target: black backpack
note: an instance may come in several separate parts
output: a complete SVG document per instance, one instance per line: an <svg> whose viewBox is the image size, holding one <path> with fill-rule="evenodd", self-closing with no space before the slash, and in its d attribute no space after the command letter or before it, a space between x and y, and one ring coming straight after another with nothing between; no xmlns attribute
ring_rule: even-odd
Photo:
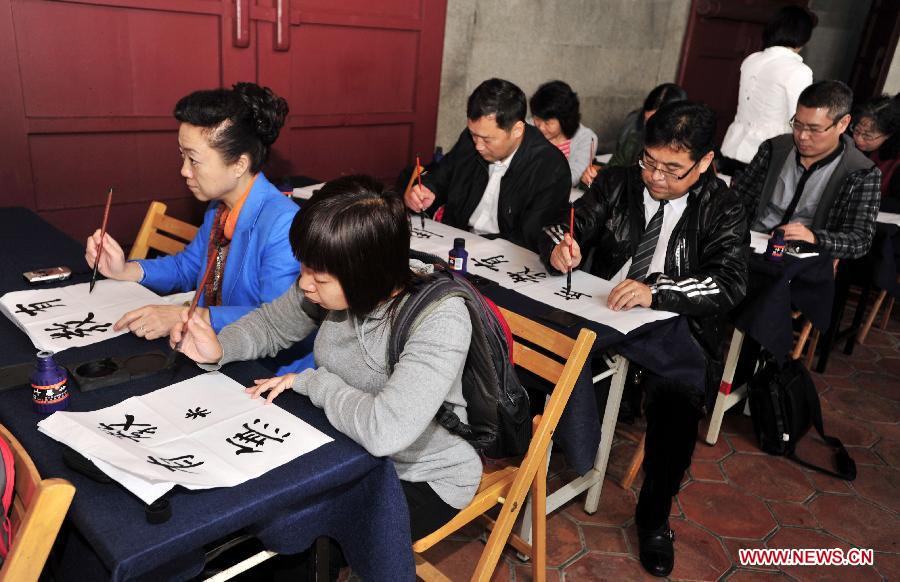
<svg viewBox="0 0 900 582"><path fill-rule="evenodd" d="M429 312L430 308L448 297L462 297L469 313L472 325L472 337L462 376L462 391L467 404L468 424L462 422L446 401L436 414L436 420L449 431L464 438L486 457L499 458L518 456L526 453L531 436L530 407L528 396L515 371L511 356L512 336L506 323L496 306L486 298L465 278L454 274L438 263L433 274L420 277L411 290L408 298L395 315L388 350L388 366L391 371L398 361L407 339L418 320Z"/></svg>
<svg viewBox="0 0 900 582"><path fill-rule="evenodd" d="M780 366L774 360L767 358L750 381L749 390L749 403L754 431L761 449L771 455L782 455L808 468L836 477L852 481L856 476L856 466L840 439L824 434L822 416L819 399L815 385L807 370L799 360L791 360ZM835 472L799 459L795 453L797 444L813 425L824 442L835 450Z"/></svg>

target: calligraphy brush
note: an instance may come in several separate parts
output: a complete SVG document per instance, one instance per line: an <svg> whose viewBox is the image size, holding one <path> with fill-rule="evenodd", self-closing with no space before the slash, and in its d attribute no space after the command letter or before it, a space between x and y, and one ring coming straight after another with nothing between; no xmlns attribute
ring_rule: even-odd
<svg viewBox="0 0 900 582"><path fill-rule="evenodd" d="M212 252L203 277L199 287L197 289L189 307L187 320L190 320L194 313L198 304L199 299L207 284L216 258L216 253ZM187 322L182 324L181 333L181 337L167 357L163 369L168 369L173 363L181 347L187 328Z"/></svg>
<svg viewBox="0 0 900 582"><path fill-rule="evenodd" d="M415 172L420 190L422 189L422 182L421 177L422 173L421 170L420 159L418 155L416 157L416 165ZM424 210L420 212L421 226L424 231L425 225L425 215Z"/></svg>
<svg viewBox="0 0 900 582"><path fill-rule="evenodd" d="M569 230L570 238L569 250L570 254L570 260L573 252L574 236L574 204L570 202ZM567 273L567 295L571 292L572 267L570 267Z"/></svg>
<svg viewBox="0 0 900 582"><path fill-rule="evenodd" d="M93 267L93 271L89 287L89 294L92 292L96 282L98 271L100 257L102 253L105 234L107 229L108 219L113 191L113 187L110 187L106 203L101 229L101 237Z"/></svg>

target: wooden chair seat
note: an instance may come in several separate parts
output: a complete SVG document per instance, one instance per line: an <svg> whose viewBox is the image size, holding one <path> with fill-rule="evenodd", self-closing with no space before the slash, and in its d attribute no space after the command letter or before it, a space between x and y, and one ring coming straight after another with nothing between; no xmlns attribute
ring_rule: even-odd
<svg viewBox="0 0 900 582"><path fill-rule="evenodd" d="M507 543L532 559L532 579L539 582L546 580L546 507L547 459L551 438L581 370L585 364L596 336L594 332L582 329L575 340L519 315L501 308L514 336L513 355L515 363L554 384L554 388L542 414L533 420L533 433L527 453L518 465L510 463L485 466L478 490L470 504L445 525L429 535L414 542L413 549L416 555L416 574L423 580L445 582L449 579L425 559L422 553L472 521L479 519L487 523L491 532L471 580L488 581L495 570L502 551ZM520 537L512 534L512 528L530 492L532 497L533 543L529 544ZM496 521L483 514L498 505L502 508ZM519 341L524 340L534 348Z"/></svg>

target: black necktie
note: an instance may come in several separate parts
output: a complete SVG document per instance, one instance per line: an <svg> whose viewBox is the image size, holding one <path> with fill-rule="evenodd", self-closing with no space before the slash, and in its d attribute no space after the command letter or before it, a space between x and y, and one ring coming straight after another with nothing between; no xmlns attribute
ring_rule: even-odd
<svg viewBox="0 0 900 582"><path fill-rule="evenodd" d="M661 200L657 212L654 214L641 237L638 247L627 275L627 279L632 279L640 281L646 276L657 245L663 221L664 213L664 208L667 203L667 200Z"/></svg>

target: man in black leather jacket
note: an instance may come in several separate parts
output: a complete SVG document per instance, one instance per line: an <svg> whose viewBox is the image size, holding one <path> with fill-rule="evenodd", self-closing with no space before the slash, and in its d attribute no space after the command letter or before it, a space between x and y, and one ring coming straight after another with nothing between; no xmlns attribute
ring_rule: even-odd
<svg viewBox="0 0 900 582"><path fill-rule="evenodd" d="M575 203L574 241L569 234L567 217L561 215L559 222L545 227L546 237L541 243L541 257L557 273L578 267L583 257L593 250L592 274L618 282L606 302L611 310L625 310L640 306L687 315L693 338L707 354L708 392L644 371L644 407L647 424L644 465L645 477L636 511L641 561L647 571L658 576L668 576L674 565L674 534L667 523L671 504L691 459L708 394L715 394L715 382L720 374L721 350L720 318L745 296L748 275L749 235L741 202L714 174L711 164L714 155L715 115L705 106L683 101L664 106L647 122L643 152L637 166L604 169L584 196Z"/></svg>
<svg viewBox="0 0 900 582"><path fill-rule="evenodd" d="M415 212L425 211L432 212L443 206L443 223L490 237L497 236L535 251L542 235L541 227L559 214L568 200L571 183L569 165L564 155L533 126L525 123L526 107L525 94L515 85L502 79L489 79L480 84L469 97L467 104L467 128L460 135L457 142L436 168L422 178L423 185L411 188L404 196L406 206Z"/></svg>

